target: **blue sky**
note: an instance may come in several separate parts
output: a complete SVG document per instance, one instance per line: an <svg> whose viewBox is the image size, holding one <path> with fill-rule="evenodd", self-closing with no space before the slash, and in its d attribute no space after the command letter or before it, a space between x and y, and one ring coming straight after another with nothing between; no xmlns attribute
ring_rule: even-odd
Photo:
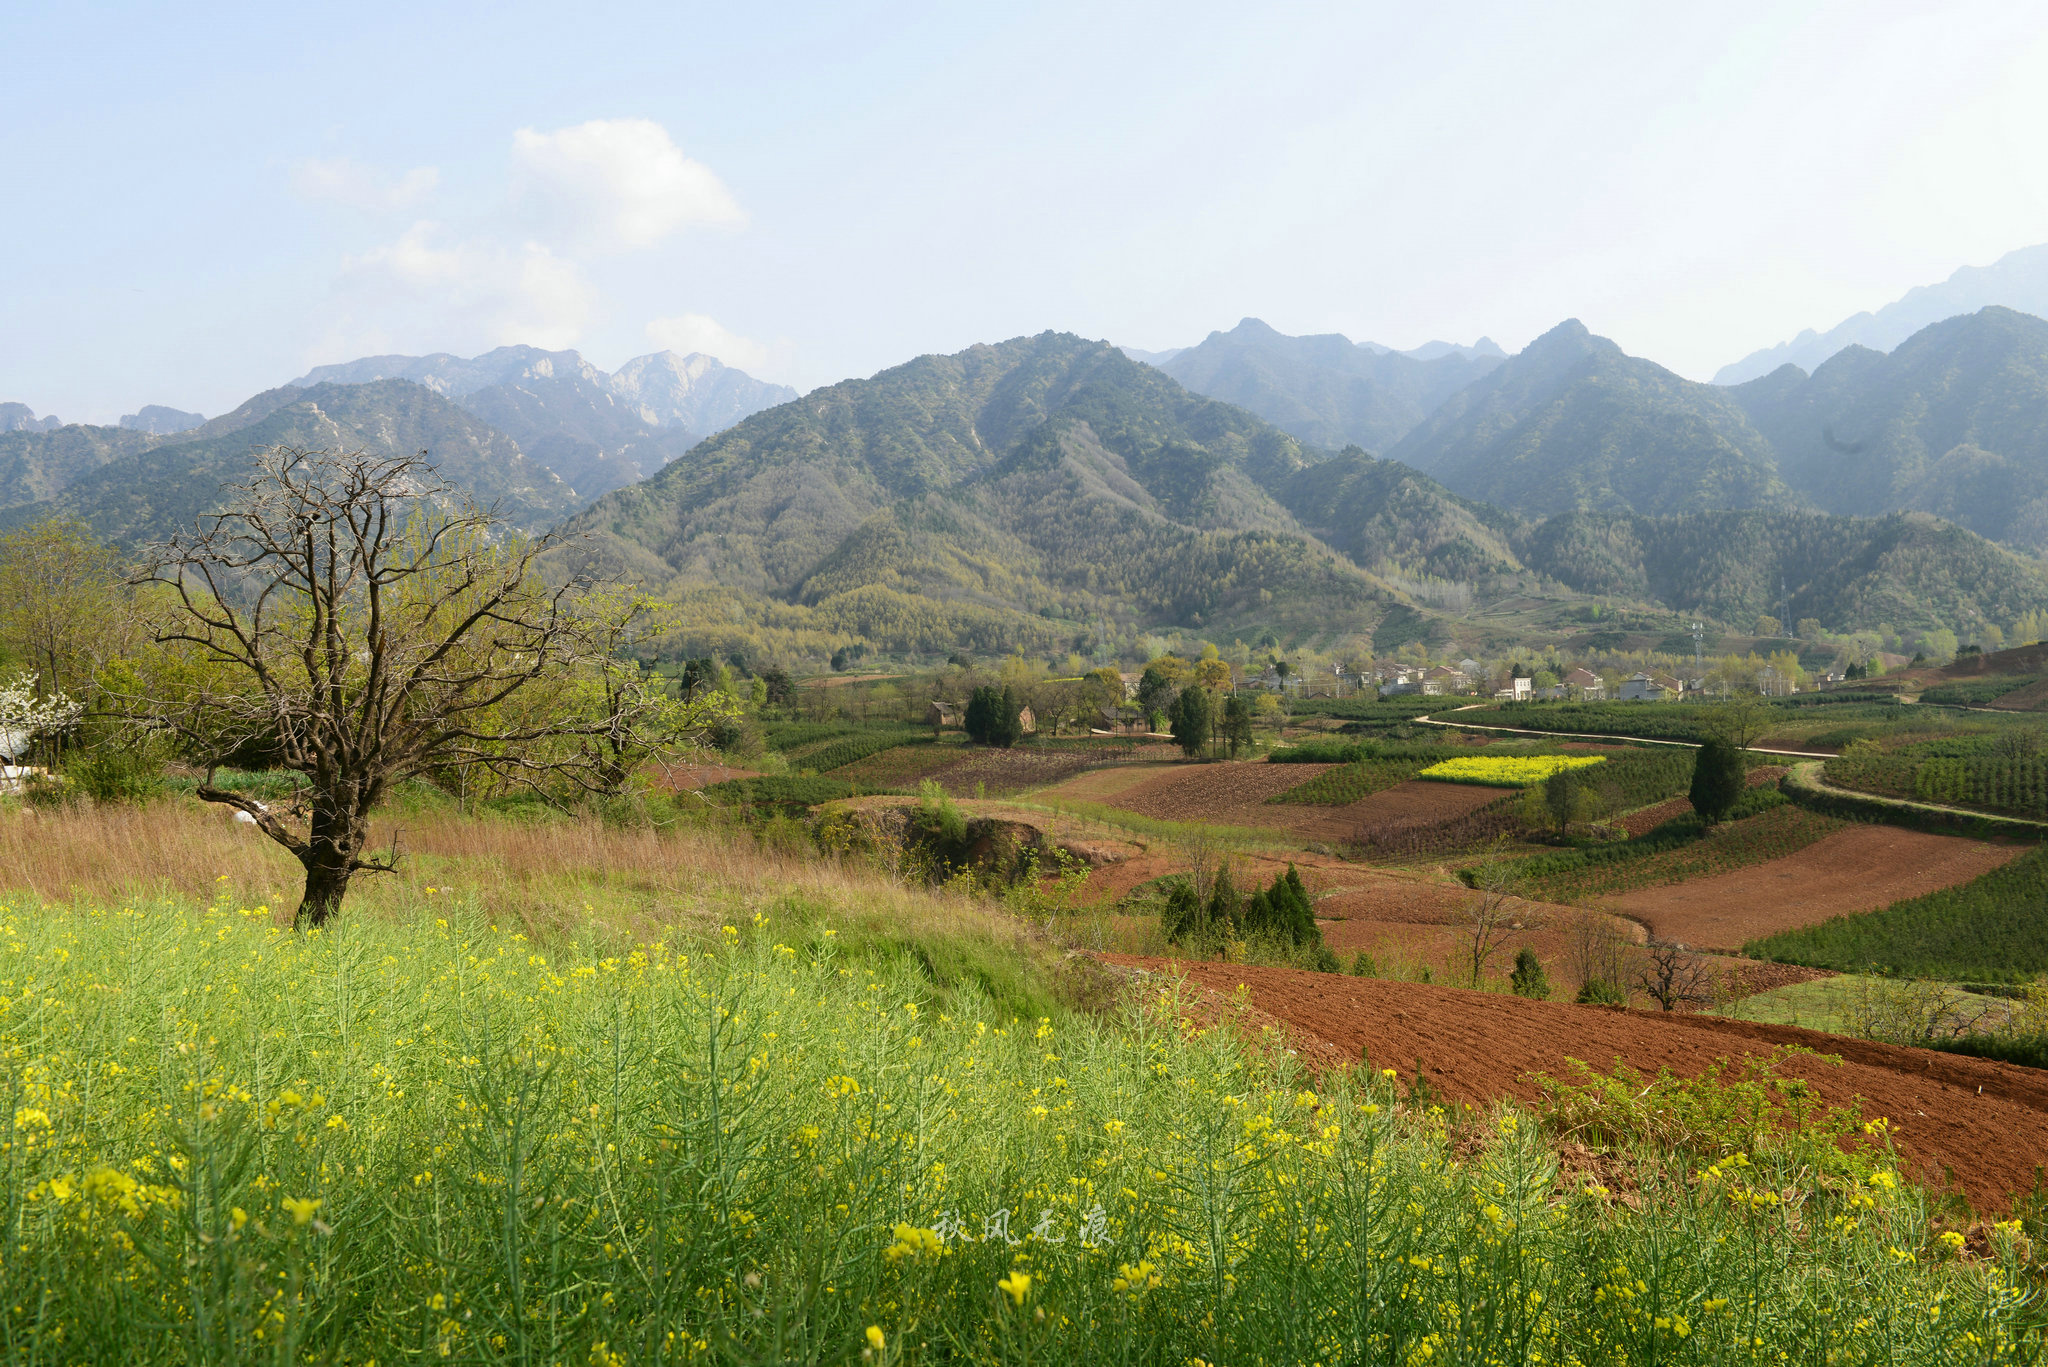
<svg viewBox="0 0 2048 1367"><path fill-rule="evenodd" d="M1691 376L2047 236L2048 8L2032 5L717 5L356 4L281 6L14 4L0 18L10 76L0 88L0 298L0 395L70 419L107 421L150 401L212 413L320 363L381 351L473 353L510 340L577 348L605 368L664 345L702 350L799 388L869 373L917 354L1058 327L1151 349L1186 344L1253 314L1288 332L1338 331L1399 346L1488 334L1512 350L1567 316Z"/></svg>

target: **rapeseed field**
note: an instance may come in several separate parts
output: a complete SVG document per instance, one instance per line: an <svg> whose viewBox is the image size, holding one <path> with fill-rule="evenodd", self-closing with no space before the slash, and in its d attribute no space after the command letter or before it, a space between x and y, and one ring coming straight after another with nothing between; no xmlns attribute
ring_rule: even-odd
<svg viewBox="0 0 2048 1367"><path fill-rule="evenodd" d="M1532 755L1510 756L1490 756L1474 755L1447 759L1419 771L1418 777L1440 781L1515 788L1535 786L1560 771L1584 769L1604 762L1605 756Z"/></svg>
<svg viewBox="0 0 2048 1367"><path fill-rule="evenodd" d="M1633 1166L1628 1194L1559 1178L1554 1147L1527 1113L1448 1111L1376 1067L1311 1077L1271 1037L1196 1024L1154 983L1112 1016L1018 1017L968 987L936 988L913 955L846 951L829 908L785 898L704 933L617 944L595 933L541 945L432 889L435 908L298 936L260 907L0 908L0 1353L19 1363L540 1363L823 1362L1248 1363L1997 1362L2033 1353L2019 1226L2000 1225L1982 1258L1937 1232L1924 1197L1899 1179L1877 1124L1853 1152L1826 1144Z"/></svg>

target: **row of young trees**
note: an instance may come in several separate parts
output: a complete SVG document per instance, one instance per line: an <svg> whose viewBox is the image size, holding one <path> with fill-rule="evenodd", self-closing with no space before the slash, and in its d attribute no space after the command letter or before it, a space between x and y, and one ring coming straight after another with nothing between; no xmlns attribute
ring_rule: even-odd
<svg viewBox="0 0 2048 1367"><path fill-rule="evenodd" d="M198 797L238 809L301 863L306 877L297 923L317 927L337 913L353 876L394 867L367 848L370 814L398 782L418 776L455 790L531 791L556 801L619 793L653 754L693 742L734 707L719 690L672 691L627 657L653 630L653 603L628 588L564 570L545 557L560 544L553 537L522 538L490 509L469 505L423 458L279 447L261 454L254 479L226 491L223 509L127 565L76 525L45 524L0 544L0 636L35 676L32 698L77 698L79 711L49 749L126 754L139 764L175 758L202 773ZM293 801L275 806L214 781L230 765L289 770L300 782Z"/></svg>

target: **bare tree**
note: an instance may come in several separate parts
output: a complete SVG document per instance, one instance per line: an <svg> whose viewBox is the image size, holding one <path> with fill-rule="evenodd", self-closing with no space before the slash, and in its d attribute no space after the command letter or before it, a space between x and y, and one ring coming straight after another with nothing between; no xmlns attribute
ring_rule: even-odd
<svg viewBox="0 0 2048 1367"><path fill-rule="evenodd" d="M1707 733L1729 742L1739 751L1746 751L1768 730L1777 714L1772 707L1753 691L1737 693L1705 709L1705 719Z"/></svg>
<svg viewBox="0 0 2048 1367"><path fill-rule="evenodd" d="M201 518L197 533L156 547L135 582L156 586L160 602L150 627L165 655L151 687L122 701L130 718L175 736L208 773L197 795L239 809L302 863L306 884L294 923L319 927L337 912L354 874L395 868L398 852L366 857L370 813L397 780L416 774L487 773L536 788L593 788L611 781L620 756L647 742L649 730L684 737L694 718L618 673L623 666L606 653L606 625L586 611L584 580L546 585L535 565L551 538L520 539L491 511L462 502L423 458L277 447L261 454L257 478L234 489L228 510ZM213 783L217 766L252 746L304 779L299 798L285 813Z"/></svg>
<svg viewBox="0 0 2048 1367"><path fill-rule="evenodd" d="M1631 943L1612 918L1602 913L1587 911L1574 916L1567 928L1566 960L1581 990L1589 983L1600 982L1625 990L1627 977L1626 958Z"/></svg>
<svg viewBox="0 0 2048 1367"><path fill-rule="evenodd" d="M1637 969L1637 986L1669 1013L1684 1005L1709 1005L1717 998L1717 981L1706 961L1682 943L1652 938Z"/></svg>
<svg viewBox="0 0 2048 1367"><path fill-rule="evenodd" d="M1512 930L1524 928L1527 917L1515 891L1520 879L1514 863L1505 857L1504 839L1495 839L1484 860L1463 872L1474 893L1466 902L1460 923L1466 942L1471 984L1479 987L1486 966Z"/></svg>

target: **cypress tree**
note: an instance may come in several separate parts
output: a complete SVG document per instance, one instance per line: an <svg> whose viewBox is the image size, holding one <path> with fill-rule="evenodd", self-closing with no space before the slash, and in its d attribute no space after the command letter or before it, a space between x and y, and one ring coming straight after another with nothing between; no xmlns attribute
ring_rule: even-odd
<svg viewBox="0 0 2048 1367"><path fill-rule="evenodd" d="M1690 801L1703 823L1710 826L1720 821L1742 795L1746 782L1742 752L1727 740L1709 739L1696 753L1693 775L1689 792Z"/></svg>

